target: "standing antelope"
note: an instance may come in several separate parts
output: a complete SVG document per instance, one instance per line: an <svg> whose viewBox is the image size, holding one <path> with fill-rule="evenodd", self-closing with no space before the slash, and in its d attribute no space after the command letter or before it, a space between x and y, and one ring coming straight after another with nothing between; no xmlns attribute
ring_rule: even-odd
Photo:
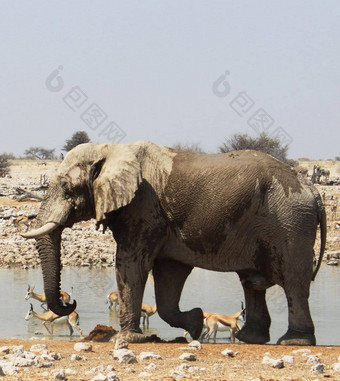
<svg viewBox="0 0 340 381"><path fill-rule="evenodd" d="M235 342L235 332L242 328L239 321L245 322L245 308L243 308L243 301L242 304L242 310L234 314L228 316L216 313L209 313L205 312L203 313L204 317L203 326L204 330L202 333L200 338L203 340L205 338L209 341L211 335L214 334L214 340L216 340L217 331L231 331L231 342ZM184 331L184 337L186 338L188 334L188 331Z"/></svg>
<svg viewBox="0 0 340 381"><path fill-rule="evenodd" d="M108 307L111 311L113 308L116 312L117 311L117 307L119 308L118 292L117 291L113 291L115 292L111 292L108 296L107 294L107 302L109 305Z"/></svg>
<svg viewBox="0 0 340 381"><path fill-rule="evenodd" d="M73 333L73 329L72 327L76 328L79 332L81 337L83 337L83 332L79 325L79 314L75 311L71 312L68 316L61 316L57 315L51 311L49 311L42 313L38 313L34 311L32 303L30 303L30 308L24 320L29 320L33 316L43 321L44 326L51 335L53 335L53 327L55 323L67 323L70 331L70 337ZM48 321L50 324L50 328L46 325Z"/></svg>
<svg viewBox="0 0 340 381"><path fill-rule="evenodd" d="M152 306L148 304L144 304L144 302L141 307L141 317L143 317L143 326L145 326L145 319L147 322L147 327L149 327L149 318L156 313L157 309L157 307L156 305Z"/></svg>
<svg viewBox="0 0 340 381"><path fill-rule="evenodd" d="M27 292L25 298L25 300L29 300L27 299L31 298L35 299L41 302L41 307L46 310L47 310L44 306L46 303L47 305L45 293L40 294L36 293L33 291L35 287L36 286L30 286L28 283L28 287ZM73 291L73 287L71 288L71 292L69 295L67 292L60 290L60 296L64 304L68 304L70 301L70 297Z"/></svg>
<svg viewBox="0 0 340 381"><path fill-rule="evenodd" d="M206 329L202 334L201 338L206 338L208 342L211 335L214 334L213 338L216 340L217 331L230 331L230 337L233 344L235 341L235 332L242 328L239 321L244 321L244 309L241 311L236 313L229 316L224 315L216 313L203 313L204 317L204 326Z"/></svg>

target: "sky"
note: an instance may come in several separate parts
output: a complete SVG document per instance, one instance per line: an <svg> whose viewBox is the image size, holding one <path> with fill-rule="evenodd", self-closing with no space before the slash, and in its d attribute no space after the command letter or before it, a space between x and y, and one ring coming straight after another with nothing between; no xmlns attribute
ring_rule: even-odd
<svg viewBox="0 0 340 381"><path fill-rule="evenodd" d="M198 143L207 152L216 153L220 144L237 132L255 137L263 131L289 145L288 158L329 159L340 155L340 2L336 0L216 1L184 0L160 1L34 1L1 0L0 5L0 129L0 151L22 155L27 148L37 146L53 149L59 154L66 141L77 131L86 131L93 142L127 143L145 139L167 147L179 143L187 144Z"/></svg>

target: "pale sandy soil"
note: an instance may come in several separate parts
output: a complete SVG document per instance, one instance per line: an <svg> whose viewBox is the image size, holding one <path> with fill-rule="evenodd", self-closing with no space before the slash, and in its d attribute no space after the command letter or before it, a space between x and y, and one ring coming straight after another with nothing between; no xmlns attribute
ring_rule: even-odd
<svg viewBox="0 0 340 381"><path fill-rule="evenodd" d="M30 350L31 345L39 343L47 343L49 352L56 352L62 354L62 359L55 361L53 368L38 368L34 366L20 369L18 374L14 376L6 376L5 380L44 380L53 379L53 370L62 368L76 370L78 374L67 376L69 380L91 380L98 372L91 374L85 373L100 365L111 365L120 380L131 380L142 379L139 376L141 372L147 372L151 375L144 379L157 380L172 380L176 379L170 376L171 372L177 369L179 365L186 363L191 367L198 367L197 371L184 370L186 378L196 380L234 380L245 381L257 378L261 380L319 380L323 379L340 380L340 372L335 372L332 365L337 362L340 352L340 347L308 347L313 355L318 355L324 365L324 373L317 375L311 373L312 364L307 364L307 357L300 354L293 354L293 350L302 349L298 347L267 345L226 344L203 344L202 349L196 351L188 348L186 344L157 344L153 343L143 344L130 344L129 348L138 356L141 352L153 352L161 356L163 360L140 360L134 364L120 364L117 360L113 360L109 353L115 346L111 343L92 343L92 352L81 352L80 355L85 356L87 360L79 361L70 361L71 355L77 352L73 349L75 342L64 341L4 339L0 341L0 346L23 345L25 350ZM286 363L283 369L274 369L270 365L262 364L263 357L269 353L270 358L278 359L285 355L294 357L294 364ZM196 354L196 361L191 362L180 360L179 356L186 351ZM227 348L234 352L234 357L225 357L220 353ZM152 370L145 369L151 363L156 364L156 369ZM108 371L101 372L106 375Z"/></svg>

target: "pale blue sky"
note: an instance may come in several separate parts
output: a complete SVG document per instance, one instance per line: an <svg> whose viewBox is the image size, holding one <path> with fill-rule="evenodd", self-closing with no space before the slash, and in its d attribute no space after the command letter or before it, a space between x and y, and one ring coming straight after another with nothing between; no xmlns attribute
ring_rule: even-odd
<svg viewBox="0 0 340 381"><path fill-rule="evenodd" d="M267 128L271 134L280 126L291 138L289 157L332 158L340 155L340 1L158 1L17 1L1 0L0 5L0 97L1 101L0 114L1 129L0 152L12 152L19 155L30 146L42 146L59 150L75 131L85 130L94 142L122 139L122 143L140 140L149 140L159 144L172 145L177 142L198 142L207 152L215 152L223 140L236 132L247 133L256 137L251 117L261 108L273 125L257 124L257 128ZM94 103L106 114L106 119L97 127L100 120L89 117L86 110ZM216 96L224 87L213 88L214 82L228 70L225 96ZM60 78L46 84L47 77L61 65ZM122 131L117 134L117 124ZM105 137L107 130L113 133Z"/></svg>

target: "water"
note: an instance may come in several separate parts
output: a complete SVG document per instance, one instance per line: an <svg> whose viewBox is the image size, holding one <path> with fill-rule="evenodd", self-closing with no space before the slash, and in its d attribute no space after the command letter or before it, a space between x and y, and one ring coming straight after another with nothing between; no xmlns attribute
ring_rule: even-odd
<svg viewBox="0 0 340 381"><path fill-rule="evenodd" d="M41 269L0 269L0 334L0 338L6 338L13 337L27 339L40 332L40 337L50 337L38 318L25 319L31 301L36 311L42 312L39 302L32 299L28 301L24 300L28 284L35 285L35 292L43 292ZM109 325L119 330L119 322L117 314L108 310L106 302L106 295L116 289L113 269L69 268L64 268L62 275L62 289L70 293L73 285L73 296L77 301L78 305L77 310L80 316L80 326L86 335L98 324ZM195 268L187 280L184 288L180 304L182 310L190 309L199 306L206 312L217 312L227 315L240 311L243 298L243 291L236 274L230 273L218 273ZM340 329L338 318L340 311L340 268L323 264L317 276L316 281L312 283L310 301L311 312L316 330L317 344L322 345L340 345ZM271 333L271 343L275 343L280 336L285 333L288 325L286 301L281 288L275 286L267 291L268 307L272 318ZM145 331L145 335L155 334L164 339L172 339L183 334L183 330L169 327L156 313L150 319L150 329ZM153 305L155 302L152 276L147 280L144 302ZM53 339L68 339L70 334L66 325L55 326ZM221 332L217 334L217 342L227 342L229 333ZM73 334L78 338L78 331Z"/></svg>

